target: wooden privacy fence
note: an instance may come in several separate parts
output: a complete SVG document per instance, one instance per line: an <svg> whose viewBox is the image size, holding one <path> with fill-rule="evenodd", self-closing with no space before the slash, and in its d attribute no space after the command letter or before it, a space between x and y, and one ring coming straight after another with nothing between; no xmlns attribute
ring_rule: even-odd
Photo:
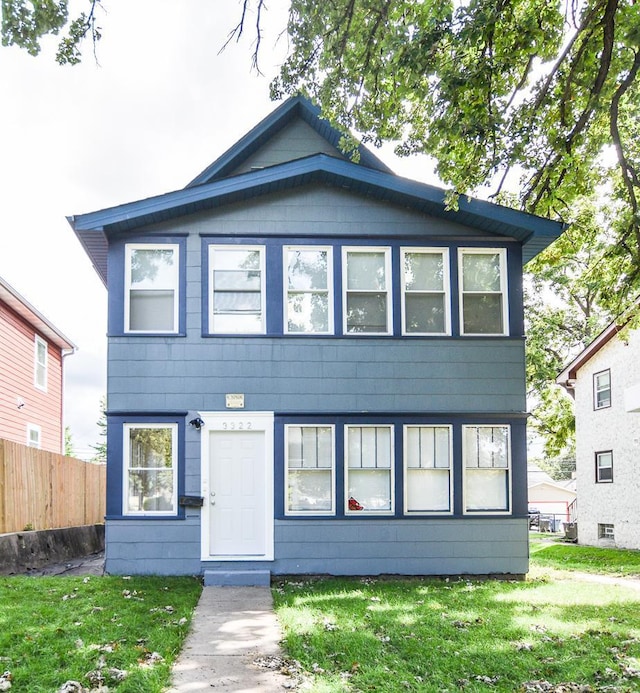
<svg viewBox="0 0 640 693"><path fill-rule="evenodd" d="M0 534L32 529L37 530L104 523L106 497L106 465L94 464L0 439Z"/></svg>

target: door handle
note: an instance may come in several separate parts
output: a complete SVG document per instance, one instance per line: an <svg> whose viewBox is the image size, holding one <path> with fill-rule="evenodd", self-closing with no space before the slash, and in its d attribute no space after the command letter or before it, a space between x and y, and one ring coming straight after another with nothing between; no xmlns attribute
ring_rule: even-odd
<svg viewBox="0 0 640 693"><path fill-rule="evenodd" d="M210 494L210 503L211 505L215 505L215 495L216 495L215 491L211 491Z"/></svg>

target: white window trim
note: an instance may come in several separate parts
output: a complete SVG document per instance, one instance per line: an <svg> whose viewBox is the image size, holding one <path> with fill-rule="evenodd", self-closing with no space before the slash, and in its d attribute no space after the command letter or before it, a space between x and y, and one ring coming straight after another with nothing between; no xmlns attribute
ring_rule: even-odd
<svg viewBox="0 0 640 693"><path fill-rule="evenodd" d="M334 291L333 268L333 248L329 246L303 245L285 245L283 248L283 330L284 334L300 335L313 334L334 334ZM288 299L290 291L288 288L288 253L293 250L308 251L327 251L327 289L326 289L328 304L328 327L327 331L321 332L310 332L290 331L288 328ZM320 293L322 290L291 290L291 293Z"/></svg>
<svg viewBox="0 0 640 693"><path fill-rule="evenodd" d="M601 484L608 484L613 483L613 450L602 450L595 452L595 461L596 483ZM610 466L601 466L599 463L602 455L610 455ZM601 469L611 469L611 479L601 479Z"/></svg>
<svg viewBox="0 0 640 693"><path fill-rule="evenodd" d="M451 307L450 284L450 270L449 249L440 247L403 247L400 249L401 255L400 263L401 285L401 304L402 336L451 336ZM404 262L405 255L409 253L414 254L438 254L442 255L443 267L443 287L445 318L444 332L410 332L406 330L406 298L407 292L405 283ZM436 292L412 291L408 291L409 295L416 293L434 293Z"/></svg>
<svg viewBox="0 0 640 693"><path fill-rule="evenodd" d="M502 423L492 423L490 424L470 424L462 426L462 438L463 442L462 449L463 489L463 514L472 516L493 515L512 515L512 494L513 490L512 471L512 444L511 425ZM507 472L508 481L507 496L507 510L481 510L467 509L465 493L466 485L467 467L464 452L464 431L469 428L508 428L507 467L497 468Z"/></svg>
<svg viewBox="0 0 640 693"><path fill-rule="evenodd" d="M285 497L284 508L286 516L336 516L336 466L335 443L335 425L331 424L317 423L319 424L285 424ZM288 444L289 440L289 430L292 428L330 428L332 439L331 482L331 501L332 509L323 511L307 510L289 510L286 497L289 486ZM320 468L325 471L328 468Z"/></svg>
<svg viewBox="0 0 640 693"><path fill-rule="evenodd" d="M610 369L605 369L593 374L593 402L594 410L600 410L612 407L611 384L611 373ZM598 393L605 391L605 388L598 388L598 377L608 373L609 377L609 383L607 388L609 392L609 396L608 403L599 405L598 402Z"/></svg>
<svg viewBox="0 0 640 693"><path fill-rule="evenodd" d="M393 284L391 270L391 246L342 246L342 299L343 321L343 335L348 336L363 337L389 335L393 333ZM365 254L383 251L385 259L385 292L387 296L387 312L386 331L382 332L352 332L348 331L347 319L347 294L351 292L347 289L347 259L349 253L358 253ZM382 293L378 291L372 291L369 293Z"/></svg>
<svg viewBox="0 0 640 693"><path fill-rule="evenodd" d="M26 439L26 445L33 448L38 449L42 449L42 434L41 427L37 425L33 424L27 424ZM37 443L38 444L34 445L31 439L31 434L36 432L37 436Z"/></svg>
<svg viewBox="0 0 640 693"><path fill-rule="evenodd" d="M178 424L163 422L146 422L142 423L123 423L123 464L122 487L122 515L127 517L154 516L168 516L173 517L178 515ZM129 430L140 428L170 429L172 433L172 463L173 477L172 504L173 510L140 510L136 511L128 509L128 495L130 440Z"/></svg>
<svg viewBox="0 0 640 693"><path fill-rule="evenodd" d="M393 516L395 513L395 447L394 424L379 423L381 424L349 424L344 426L344 440L343 444L344 450L344 512L345 516L353 517L384 516ZM348 447L348 431L352 428L388 428L390 432L391 444L390 452L391 456L389 472L390 476L390 510L349 510L349 470Z"/></svg>
<svg viewBox="0 0 640 693"><path fill-rule="evenodd" d="M180 283L180 248L178 244L160 243L128 243L125 247L125 284L124 307L124 332L127 334L179 334L179 329ZM131 281L131 254L133 250L173 250L174 254L176 271L174 291L173 319L174 325L174 330L161 330L157 329L147 330L134 330L130 328L130 303Z"/></svg>
<svg viewBox="0 0 640 693"><path fill-rule="evenodd" d="M208 299L207 303L208 307L208 334L266 334L266 317L267 307L266 284L266 251L264 245L226 244L208 245ZM214 280L213 275L215 267L214 258L216 250L236 250L259 251L261 280L260 290L261 294L261 305L260 330L256 331L248 332L239 331L230 333L226 331L219 331L214 328Z"/></svg>
<svg viewBox="0 0 640 693"><path fill-rule="evenodd" d="M458 277L459 295L458 299L459 307L459 328L461 336L476 336L480 337L507 336L509 333L509 306L507 268L507 252L505 248L495 248L474 247L470 248L458 248ZM503 331L498 333L468 333L464 331L464 320L463 299L466 294L471 294L476 292L464 292L463 287L463 258L465 255L482 254L489 254L492 253L498 254L500 258L500 294L502 297L502 311ZM490 293L488 292L477 292L479 293Z"/></svg>
<svg viewBox="0 0 640 693"><path fill-rule="evenodd" d="M453 426L449 424L405 424L403 427L403 481L404 485L403 498L404 516L430 516L435 515L444 516L453 515ZM419 511L412 511L408 510L408 469L407 430L410 428L430 428L447 428L449 432L449 510Z"/></svg>
<svg viewBox="0 0 640 693"><path fill-rule="evenodd" d="M39 390L45 392L47 391L48 377L48 343L38 335L36 333L34 341L34 386ZM45 351L45 359L42 364L38 359L38 354L39 346L43 346ZM41 367L44 377L44 383L40 383L38 380L38 372Z"/></svg>

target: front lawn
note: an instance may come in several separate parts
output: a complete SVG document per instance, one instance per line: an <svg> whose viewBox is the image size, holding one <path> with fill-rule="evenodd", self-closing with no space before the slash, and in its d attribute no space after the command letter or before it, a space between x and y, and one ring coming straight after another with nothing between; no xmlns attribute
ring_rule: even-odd
<svg viewBox="0 0 640 693"><path fill-rule="evenodd" d="M201 591L200 582L192 578L124 577L0 577L0 674L10 671L12 692L53 693L69 680L78 681L88 689L104 686L119 693L159 693L168 685L171 668L187 632L192 613Z"/></svg>
<svg viewBox="0 0 640 693"><path fill-rule="evenodd" d="M614 585L599 586L571 579L568 573L554 571L548 576L538 564L533 573L538 576L523 582L417 579L294 579L279 581L273 590L277 613L285 631L286 654L301 664L309 689L318 693L380 691L386 693L413 691L431 693L502 691L506 693L593 692L623 693L640 690L640 591Z"/></svg>
<svg viewBox="0 0 640 693"><path fill-rule="evenodd" d="M534 539L530 544L531 560L532 566L540 566L565 570L572 570L603 574L627 576L640 576L640 551L592 547L573 544L537 541Z"/></svg>

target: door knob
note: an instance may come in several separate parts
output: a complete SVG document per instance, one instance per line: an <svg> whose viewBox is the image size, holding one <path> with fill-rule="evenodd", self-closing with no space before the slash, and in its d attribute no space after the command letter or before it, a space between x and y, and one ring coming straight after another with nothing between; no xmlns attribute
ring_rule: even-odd
<svg viewBox="0 0 640 693"><path fill-rule="evenodd" d="M210 504L213 505L215 504L215 491L211 491L210 494Z"/></svg>

